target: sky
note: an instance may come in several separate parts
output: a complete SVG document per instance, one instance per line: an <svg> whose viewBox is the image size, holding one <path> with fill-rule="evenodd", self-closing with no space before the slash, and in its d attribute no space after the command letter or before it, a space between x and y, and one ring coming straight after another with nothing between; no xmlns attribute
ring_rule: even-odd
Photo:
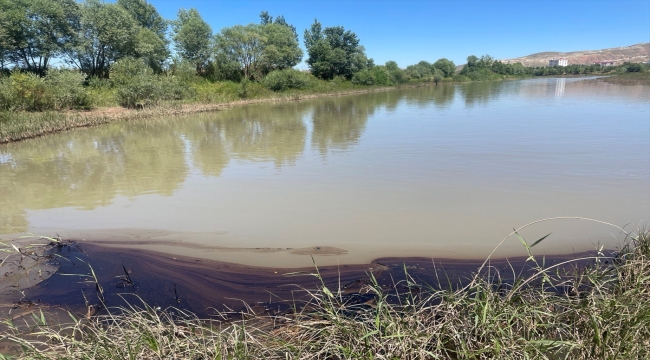
<svg viewBox="0 0 650 360"><path fill-rule="evenodd" d="M301 47L304 30L317 18L324 26L341 26L356 33L368 56L380 65L392 59L402 67L424 60L431 62L444 57L462 65L469 54L479 56L488 54L497 59L507 59L544 51L568 51L591 50L631 45L650 41L650 0L556 0L536 1L532 0L462 1L418 0L387 1L381 0L346 1L246 0L149 0L165 19L175 19L179 8L196 8L216 33L223 28L239 24L259 23L259 12L266 10L273 16L281 15L298 29ZM307 68L302 62L297 68Z"/></svg>

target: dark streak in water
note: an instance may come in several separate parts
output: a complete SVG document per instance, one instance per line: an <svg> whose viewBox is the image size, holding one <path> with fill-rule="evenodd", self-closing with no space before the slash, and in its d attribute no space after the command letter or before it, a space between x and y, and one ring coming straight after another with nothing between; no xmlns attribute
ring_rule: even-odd
<svg viewBox="0 0 650 360"><path fill-rule="evenodd" d="M322 283L314 275L316 268L273 268L255 267L186 257L137 249L109 248L85 243L81 250L73 247L65 250L61 255L70 261L62 260L59 272L45 281L25 292L28 299L40 299L46 304L65 307L81 312L86 306L82 293L93 303L98 303L93 277L65 276L60 274L90 274L90 270L84 262L90 263L103 289L107 307L123 305L125 300L136 304L141 299L149 305L164 308L171 306L192 311L202 316L214 315L215 310L242 310L247 304L262 311L285 311L290 307L292 299L300 299L304 294L304 289L317 289ZM446 278L455 286L463 282L476 271L482 262L457 260L416 258L382 258L365 265L347 265L319 267L318 271L326 286L333 290L341 288L348 293L358 291L368 280L371 272L383 288L390 289L405 278L405 271L421 285L430 285L435 288L448 286ZM500 270L505 279L512 276L511 267L517 271L525 267L525 257L491 261L489 265ZM584 254L546 257L546 266L584 255ZM131 284L125 285L125 272ZM445 279L441 285L438 279Z"/></svg>

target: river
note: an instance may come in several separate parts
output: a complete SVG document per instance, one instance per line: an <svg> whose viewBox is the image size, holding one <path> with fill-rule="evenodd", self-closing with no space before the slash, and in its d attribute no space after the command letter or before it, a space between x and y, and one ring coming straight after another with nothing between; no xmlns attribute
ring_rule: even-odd
<svg viewBox="0 0 650 360"><path fill-rule="evenodd" d="M465 259L483 259L512 229L539 219L554 217L586 217L608 222L632 231L650 220L650 87L615 85L583 78L542 78L525 80L437 85L279 103L259 104L196 115L114 123L64 132L0 146L0 232L4 238L27 232L123 248L134 247L174 255L268 267L311 267L311 254L319 265L362 264L381 257L423 257ZM539 254L562 254L618 245L625 237L614 227L582 220L553 220L530 226L520 232L530 242L551 233L534 251ZM525 249L516 238L510 238L498 249L498 256L522 255Z"/></svg>

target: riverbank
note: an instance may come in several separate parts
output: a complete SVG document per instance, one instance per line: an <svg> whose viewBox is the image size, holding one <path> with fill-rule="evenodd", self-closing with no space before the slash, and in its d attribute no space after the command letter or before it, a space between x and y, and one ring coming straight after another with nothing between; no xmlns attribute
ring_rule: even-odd
<svg viewBox="0 0 650 360"><path fill-rule="evenodd" d="M319 81L314 85L305 89L292 89L280 92L274 92L256 83L249 84L243 100L240 86L234 83L212 83L201 81L194 84L195 99L191 100L164 101L156 104L138 108L125 108L112 101L106 100L113 97L110 89L104 88L91 89L89 96L98 107L87 110L16 111L0 111L0 144L17 141L81 127L94 126L112 122L191 114L222 110L232 107L259 103L286 102L318 98L386 91L398 88L409 88L481 81L460 77L456 78L447 78L437 85L432 82L407 83L394 86L363 85L355 84L349 81ZM650 85L650 73L625 73L621 75L605 77L597 81L627 85ZM514 80L531 76L513 76L499 75L498 79L485 80L492 81ZM564 75L560 77L577 77L585 75Z"/></svg>
<svg viewBox="0 0 650 360"><path fill-rule="evenodd" d="M312 89L304 91L292 91L280 93L268 91L261 91L252 98L236 100L232 97L217 96L219 97L201 96L207 101L215 100L218 102L191 102L183 101L162 103L158 105L141 109L131 109L115 106L98 108L91 110L50 111L36 112L19 111L21 112L5 111L0 112L0 144L27 139L57 132L69 130L74 128L94 126L111 122L151 118L165 116L183 115L223 110L232 107L259 103L280 102L286 102L318 98L386 91L398 88L394 86L370 86L356 86L349 84L341 89L328 89L321 92L316 92ZM423 84L401 85L399 88L429 86L434 84L422 83Z"/></svg>
<svg viewBox="0 0 650 360"><path fill-rule="evenodd" d="M598 80L613 84L624 85L643 85L647 86L650 85L650 72L629 72L614 76L606 77Z"/></svg>
<svg viewBox="0 0 650 360"><path fill-rule="evenodd" d="M240 302L239 311L217 310L207 318L183 309L188 295L181 286L194 287L180 282L168 289L169 307L144 302L136 296L125 295L129 303L107 314L90 312L68 323L56 322L39 312L14 322L0 337L23 348L12 348L23 356L47 359L70 358L112 359L129 357L149 359L170 357L192 359L199 355L220 358L278 359L309 358L402 358L406 359L453 358L647 358L650 346L650 231L641 231L629 238L617 254L581 255L555 262L535 256L517 261L476 264L471 272L456 277L453 267L426 259L399 264L395 258L376 261L365 277L346 284L349 275L362 269L310 268L295 280L289 301L270 295L267 303ZM93 272L85 296L87 306L98 302L100 291L104 302L111 308L108 292L118 283L123 283L122 293L134 293L133 289L149 282L139 271L130 270L128 260L123 269L108 270L100 263L92 263ZM199 270L193 275L198 282L230 279L244 290L249 288L240 278L211 278ZM174 259L168 259L156 269L167 269L162 278L179 273ZM293 272L286 274L250 273L259 281L298 275ZM125 259L142 259L143 253L124 253ZM97 280L117 270L111 281ZM277 303L285 305L278 311L271 311ZM231 269L222 267L223 274L232 274ZM420 273L430 273L430 278L423 278ZM186 263L200 270L204 267ZM212 286L199 286L198 291ZM527 268L520 272L522 262Z"/></svg>

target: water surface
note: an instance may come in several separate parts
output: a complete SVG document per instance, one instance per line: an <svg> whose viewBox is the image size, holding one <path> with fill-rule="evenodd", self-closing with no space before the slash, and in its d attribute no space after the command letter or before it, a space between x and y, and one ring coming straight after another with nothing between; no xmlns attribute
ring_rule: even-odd
<svg viewBox="0 0 650 360"><path fill-rule="evenodd" d="M28 232L77 238L217 260L269 266L309 266L314 253L319 264L362 263L379 257L412 256L444 258L482 258L515 227L546 217L573 216L593 218L634 229L650 218L650 87L616 85L580 79L548 78L527 80L432 86L286 103L251 105L207 114L118 123L67 132L0 146L0 234ZM612 247L623 239L615 228L583 221L563 220L534 225L521 233L531 240L553 232L539 247L538 253L565 253L592 249L600 243ZM520 255L523 247L515 238L502 245L499 255Z"/></svg>

